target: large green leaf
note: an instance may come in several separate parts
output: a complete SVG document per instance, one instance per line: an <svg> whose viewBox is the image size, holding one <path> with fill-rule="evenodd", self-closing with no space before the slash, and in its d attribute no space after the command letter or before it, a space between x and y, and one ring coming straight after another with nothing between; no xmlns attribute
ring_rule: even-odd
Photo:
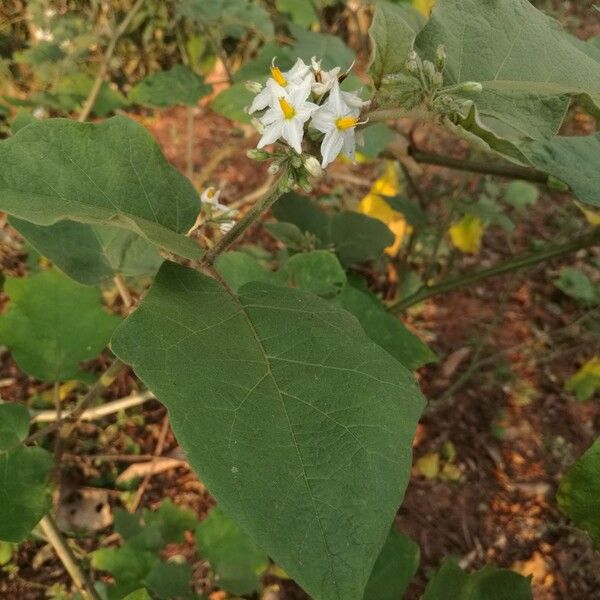
<svg viewBox="0 0 600 600"><path fill-rule="evenodd" d="M366 290L362 291L348 284L343 291L340 297L340 304L357 318L370 338L386 350L408 369L414 370L437 359L435 354L395 316L389 313L381 301L375 296Z"/></svg>
<svg viewBox="0 0 600 600"><path fill-rule="evenodd" d="M341 293L346 284L346 275L338 260L333 253L325 250L318 250L310 252L295 254L285 264L283 270L290 285L313 293L325 298L334 298Z"/></svg>
<svg viewBox="0 0 600 600"><path fill-rule="evenodd" d="M8 222L41 254L46 257L65 273L77 281L86 285L95 285L118 274L126 276L153 275L158 269L163 260L156 246L133 232L118 227L81 223L74 221L61 221L49 226L38 225L24 220L11 217Z"/></svg>
<svg viewBox="0 0 600 600"><path fill-rule="evenodd" d="M420 547L408 537L392 529L375 564L364 594L364 600L403 600L406 589L419 566L420 558Z"/></svg>
<svg viewBox="0 0 600 600"><path fill-rule="evenodd" d="M473 101L477 112L477 124L499 138L515 141L546 138L556 134L564 117L571 97L581 97L600 113L600 64L577 47L556 21L536 10L528 0L440 0L434 10L431 18L417 37L416 47L424 56L432 58L438 45L446 44L448 58L444 74L444 85L452 85L475 80L483 85L481 94L452 93L461 98Z"/></svg>
<svg viewBox="0 0 600 600"><path fill-rule="evenodd" d="M260 574L268 567L268 556L262 549L258 547L241 527L218 508L214 508L207 517L196 528L196 541L199 555L208 560L215 575L217 585L225 590L237 594L249 594L260 590Z"/></svg>
<svg viewBox="0 0 600 600"><path fill-rule="evenodd" d="M29 428L29 413L25 407L15 404L0 404L0 480L0 540L17 543L23 540L49 509L51 505L50 491L48 481L53 462L51 454L40 448L31 448L18 445L27 435Z"/></svg>
<svg viewBox="0 0 600 600"><path fill-rule="evenodd" d="M533 600L530 579L522 576L515 572L507 569L499 569L491 564L478 571L470 573L464 572L453 559L446 559L440 570L430 581L426 588L423 600L481 600Z"/></svg>
<svg viewBox="0 0 600 600"><path fill-rule="evenodd" d="M561 481L557 496L558 503L561 511L569 517L574 523L588 532L597 547L600 547L600 437L594 443L573 465Z"/></svg>
<svg viewBox="0 0 600 600"><path fill-rule="evenodd" d="M372 24L369 30L372 46L372 52L370 68L370 73L376 88L379 88L385 75L403 72L409 51L412 50L416 35L416 32L406 20L405 7L395 5L385 1L379 1L376 6Z"/></svg>
<svg viewBox="0 0 600 600"><path fill-rule="evenodd" d="M343 69L349 68L355 59L355 54L338 36L310 31L295 24L288 24L291 33L296 40L293 50L294 59L297 57L302 58L306 63L310 62L311 57L315 56L322 61L322 68L329 69L339 66Z"/></svg>
<svg viewBox="0 0 600 600"><path fill-rule="evenodd" d="M549 140L526 142L520 145L520 150L529 161L539 169L554 176L568 185L579 199L589 204L600 206L600 133L588 136L566 137L555 137Z"/></svg>
<svg viewBox="0 0 600 600"><path fill-rule="evenodd" d="M99 290L79 285L58 271L51 269L23 278L7 278L4 288L11 301L9 312L0 317L0 342L6 345L20 368L28 374L44 381L53 382L76 378L80 375L79 363L96 357L106 345L114 329L119 321L118 317L108 314L102 307Z"/></svg>
<svg viewBox="0 0 600 600"><path fill-rule="evenodd" d="M129 94L129 99L132 103L155 107L170 107L179 104L195 106L200 98L210 93L212 87L205 83L203 78L188 67L183 65L176 65L170 69L149 75L136 85Z"/></svg>
<svg viewBox="0 0 600 600"><path fill-rule="evenodd" d="M273 207L273 213L279 221L292 223L298 227L302 233L309 233L315 236L323 248L333 247L342 265L346 267L354 263L376 258L382 254L385 248L391 245L394 240L394 236L387 226L380 221L355 212L347 211L330 215L320 210L308 199L293 193L288 193L281 197Z"/></svg>
<svg viewBox="0 0 600 600"><path fill-rule="evenodd" d="M100 124L81 123L60 119L33 122L10 138L0 143L0 209L19 218L41 225L50 225L62 220L72 220L87 223L114 225L130 230L160 247L189 258L197 258L202 254L197 245L184 235L195 221L200 205L198 196L191 183L165 160L157 144L142 126L124 117L114 117Z"/></svg>
<svg viewBox="0 0 600 600"><path fill-rule="evenodd" d="M231 296L218 282L190 269L165 262L139 308L115 332L111 346L168 408L174 431L192 464L223 508L291 575L317 600L359 600L407 484L411 461L411 441L424 402L410 372L365 336L358 322L349 314L312 294L262 283L249 283L240 288L238 297Z"/></svg>

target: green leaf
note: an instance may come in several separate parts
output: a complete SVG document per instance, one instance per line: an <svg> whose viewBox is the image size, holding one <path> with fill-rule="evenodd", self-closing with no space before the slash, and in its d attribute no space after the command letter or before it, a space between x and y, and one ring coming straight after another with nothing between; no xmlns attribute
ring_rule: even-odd
<svg viewBox="0 0 600 600"><path fill-rule="evenodd" d="M523 181L516 180L510 183L506 188L504 196L506 201L518 210L522 212L530 206L536 205L539 195L538 188L533 184Z"/></svg>
<svg viewBox="0 0 600 600"><path fill-rule="evenodd" d="M146 576L160 561L158 557L155 553L142 550L138 547L128 544L124 544L123 546L115 548L101 548L91 553L91 565L95 569L107 571L113 575L119 584L128 584L137 588Z"/></svg>
<svg viewBox="0 0 600 600"><path fill-rule="evenodd" d="M149 527L156 526L164 541L164 545L172 543L180 543L184 541L184 532L193 530L197 522L196 514L192 510L177 506L169 499L165 499L156 511L145 510L143 518L145 524Z"/></svg>
<svg viewBox="0 0 600 600"><path fill-rule="evenodd" d="M420 558L420 547L408 537L391 529L387 539L375 564L365 591L363 600L403 600L405 592L419 566Z"/></svg>
<svg viewBox="0 0 600 600"><path fill-rule="evenodd" d="M194 223L200 207L199 198L191 183L165 160L157 144L142 126L124 117L114 117L100 124L81 123L60 119L37 121L22 129L14 136L0 143L0 209L19 218L41 225L50 225L65 219L87 223L115 225L130 230L160 247L189 258L198 258L202 253L196 244L184 235Z"/></svg>
<svg viewBox="0 0 600 600"><path fill-rule="evenodd" d="M550 140L526 142L520 145L520 149L524 156L537 168L555 177L569 186L575 195L582 201L595 206L600 206L600 132L594 135L570 137L556 137Z"/></svg>
<svg viewBox="0 0 600 600"><path fill-rule="evenodd" d="M343 291L340 297L340 304L357 318L368 336L381 347L388 351L391 355L408 369L413 370L426 364L438 360L436 356L416 335L409 331L399 319L388 312L380 300L368 291L361 291L348 284Z"/></svg>
<svg viewBox="0 0 600 600"><path fill-rule="evenodd" d="M402 7L381 0L376 5L373 21L369 31L372 47L372 54L369 68L369 72L377 90L380 86L385 75L398 73L404 71L408 53L412 50L416 35L415 31L407 21L405 12Z"/></svg>
<svg viewBox="0 0 600 600"><path fill-rule="evenodd" d="M109 314L103 309L99 290L79 285L58 271L51 269L23 278L8 278L4 288L11 301L9 311L0 317L0 342L8 346L14 359L23 371L40 380L54 382L77 378L80 374L79 363L96 357L106 345L120 318Z"/></svg>
<svg viewBox="0 0 600 600"><path fill-rule="evenodd" d="M199 555L208 560L215 575L217 585L227 591L237 594L248 594L260 590L260 574L268 567L268 555L258 547L241 527L218 508L213 508L210 513L196 528L196 541Z"/></svg>
<svg viewBox="0 0 600 600"><path fill-rule="evenodd" d="M181 599L192 598L191 586L192 574L192 569L187 563L165 562L161 562L154 567L143 580L144 585L160 600L170 600L174 598Z"/></svg>
<svg viewBox="0 0 600 600"><path fill-rule="evenodd" d="M145 588L140 588L130 593L122 599L125 600L152 600L152 599L148 592Z"/></svg>
<svg viewBox="0 0 600 600"><path fill-rule="evenodd" d="M359 600L407 484L410 469L412 437L424 401L410 372L367 338L354 317L312 294L261 283L245 284L234 298L213 279L175 264L165 262L139 308L114 332L112 348L169 409L173 429L189 460L218 502L315 600ZM265 502L265 481L269 481L269 502Z"/></svg>
<svg viewBox="0 0 600 600"><path fill-rule="evenodd" d="M235 251L230 251L218 257L215 266L217 270L232 290L236 292L241 287L245 284L254 281L268 282L273 281L273 274L264 269L260 263L249 255L243 252Z"/></svg>
<svg viewBox="0 0 600 600"><path fill-rule="evenodd" d="M394 138L395 134L392 129L382 122L367 126L363 129L362 133L364 140L364 145L359 147L360 153L369 158L376 158L388 145Z"/></svg>
<svg viewBox="0 0 600 600"><path fill-rule="evenodd" d="M7 450L16 445L27 437L29 430L29 412L25 406L17 403L0 403L0 451Z"/></svg>
<svg viewBox="0 0 600 600"><path fill-rule="evenodd" d="M235 83L218 94L211 103L211 109L221 115L231 120L249 124L252 118L244 111L245 107L250 105L254 97L253 93L246 89L245 82Z"/></svg>
<svg viewBox="0 0 600 600"><path fill-rule="evenodd" d="M24 406L12 403L0 404L0 474L0 499L0 541L18 543L22 541L50 508L51 504L51 497L48 483L53 464L52 456L46 451L40 448L31 448L18 445L27 436L29 428L29 413Z"/></svg>
<svg viewBox="0 0 600 600"><path fill-rule="evenodd" d="M70 277L85 285L95 285L120 274L131 277L145 275L153 275L158 269L163 260L156 246L134 233L118 227L80 223L73 221L61 221L49 226L38 225L12 217L8 221L31 245L38 252L47 258Z"/></svg>
<svg viewBox="0 0 600 600"><path fill-rule="evenodd" d="M266 223L264 226L267 231L276 239L280 241L288 248L297 251L302 251L310 248L310 240L298 227L298 226L291 223L279 222L275 223Z"/></svg>
<svg viewBox="0 0 600 600"><path fill-rule="evenodd" d="M526 578L513 571L506 569L499 569L491 564L478 571L470 573L462 571L455 560L447 559L443 564L440 570L430 581L423 596L423 600L446 600L450 598L454 600L533 600L530 578Z"/></svg>
<svg viewBox="0 0 600 600"><path fill-rule="evenodd" d="M382 254L385 248L391 245L394 240L394 236L387 226L380 221L355 212L345 212L329 215L320 210L307 199L294 193L290 193L282 196L273 207L273 214L280 221L295 224L302 233L309 233L315 236L321 243L322 248L333 246L342 265L346 267L354 263L376 258Z"/></svg>
<svg viewBox="0 0 600 600"><path fill-rule="evenodd" d="M148 75L132 89L129 95L130 102L141 105L163 108L181 104L189 106L196 106L200 98L211 93L212 87L204 82L204 78L185 65L176 65L168 70Z"/></svg>
<svg viewBox="0 0 600 600"><path fill-rule="evenodd" d="M345 45L341 38L333 35L313 32L302 28L290 22L289 29L291 34L296 39L296 43L293 47L294 60L297 56L309 64L311 57L315 56L323 62L321 64L323 69L331 69L339 65L343 70L349 68L355 59L355 55L353 51Z"/></svg>
<svg viewBox="0 0 600 600"><path fill-rule="evenodd" d="M600 437L592 445L571 467L561 481L557 495L557 499L560 510L567 516L579 527L587 531L592 539L596 547L600 547Z"/></svg>
<svg viewBox="0 0 600 600"><path fill-rule="evenodd" d="M70 107L66 106L67 110L72 110L85 102L94 84L95 79L83 73L73 73L66 76L57 83L52 89L52 96L58 99L63 98L62 102L65 104L71 103ZM121 93L112 89L107 83L102 82L98 95L94 103L92 113L97 116L103 117L127 105L127 101Z"/></svg>
<svg viewBox="0 0 600 600"><path fill-rule="evenodd" d="M339 295L346 284L346 274L334 254L325 250L319 250L311 252L295 254L284 264L284 271L291 286L311 292L322 297L331 299Z"/></svg>
<svg viewBox="0 0 600 600"><path fill-rule="evenodd" d="M600 286L593 281L584 271L574 267L566 267L560 270L559 278L555 280L554 284L566 294L574 299L590 305L600 304Z"/></svg>
<svg viewBox="0 0 600 600"><path fill-rule="evenodd" d="M315 11L315 4L310 0L276 0L276 7L279 12L288 14L293 22L302 27L308 28L316 21L319 19Z"/></svg>
<svg viewBox="0 0 600 600"><path fill-rule="evenodd" d="M596 110L600 109L600 64L578 49L557 22L536 9L526 0L439 0L430 19L417 37L416 46L425 57L432 58L439 43L446 44L448 57L444 74L444 85L455 85L470 81L480 82L484 88L480 94L450 91L458 98L475 102L477 125L497 137L514 142L529 139L545 139L557 133L572 97L588 99Z"/></svg>

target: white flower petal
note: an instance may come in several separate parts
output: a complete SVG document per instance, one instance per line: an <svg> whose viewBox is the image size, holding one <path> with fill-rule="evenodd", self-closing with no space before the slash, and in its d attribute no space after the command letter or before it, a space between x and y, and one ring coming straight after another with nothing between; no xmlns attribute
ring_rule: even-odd
<svg viewBox="0 0 600 600"><path fill-rule="evenodd" d="M354 129L349 129L342 132L343 142L343 151L354 163L355 157L355 150L356 146Z"/></svg>
<svg viewBox="0 0 600 600"><path fill-rule="evenodd" d="M321 145L322 162L321 164L324 169L329 164L334 161L341 151L344 141L342 133L339 130L335 129L327 133L326 133Z"/></svg>
<svg viewBox="0 0 600 600"><path fill-rule="evenodd" d="M282 137L298 154L302 154L302 147L301 147L303 136L303 123L296 119L290 119L285 122L283 126Z"/></svg>
<svg viewBox="0 0 600 600"><path fill-rule="evenodd" d="M278 121L266 127L264 132L262 136L257 145L259 149L265 146L273 143L281 137L283 128L283 121Z"/></svg>
<svg viewBox="0 0 600 600"><path fill-rule="evenodd" d="M251 105L248 111L250 115L251 114L257 111L262 110L268 106L271 100L272 96L271 90L265 87L255 96Z"/></svg>

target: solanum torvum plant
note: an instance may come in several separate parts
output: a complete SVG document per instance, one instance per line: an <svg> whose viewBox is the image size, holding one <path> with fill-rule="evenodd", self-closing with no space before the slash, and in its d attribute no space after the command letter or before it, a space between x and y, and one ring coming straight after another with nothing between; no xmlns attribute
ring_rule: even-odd
<svg viewBox="0 0 600 600"><path fill-rule="evenodd" d="M0 143L0 209L10 214L10 223L58 268L5 284L11 305L0 319L0 339L23 371L53 385L78 376L78 362L91 359L107 344L115 358L77 406L47 426L30 430L31 415L21 406L0 403L0 538L17 544L38 524L50 538L54 533L48 484L52 470L51 441L60 447L102 391L126 365L168 410L171 427L192 468L219 504L220 518L264 568L269 556L315 600L373 600L401 598L418 564L418 546L391 528L409 480L414 433L425 402L412 371L436 357L393 313L445 289L425 284L389 307L347 270L354 265L381 257L395 237L384 223L352 211L325 213L304 197L339 156L352 161L371 125L407 116L427 120L502 158L518 173L572 191L581 204L600 205L600 134L571 138L556 135L572 99L582 103L593 116L600 116L600 63L597 50L575 40L525 0L440 0L428 21L404 5L377 1L371 27L370 80L359 88L348 64L325 64L325 56L294 56L287 71L274 53L267 58L261 80L242 82L252 95L245 108L259 136L248 158L267 162L274 182L266 194L246 210L228 208L215 188L200 190L165 160L157 144L141 125L123 115L92 123L63 119L34 120ZM454 585L459 598L483 598L492 585L501 599L532 598L528 580L515 573L490 566L469 576L450 560L429 582L424 599L446 598L445 586ZM285 263L274 273L231 247L271 209L279 222L273 230L291 252ZM97 285L125 275L153 278L138 304L120 321L102 311ZM586 514L586 493L577 490L577 481L600 467L592 449L561 489L561 508L576 521L598 533L599 514ZM175 93L173 81L186 81L185 96L174 101L193 106L204 92L202 79L183 66L137 87L137 97ZM514 263L517 268L598 243L598 230L590 229L582 238ZM100 597L78 568L73 577L85 596ZM185 13L218 18L189 1ZM399 565L391 577L388 565Z"/></svg>

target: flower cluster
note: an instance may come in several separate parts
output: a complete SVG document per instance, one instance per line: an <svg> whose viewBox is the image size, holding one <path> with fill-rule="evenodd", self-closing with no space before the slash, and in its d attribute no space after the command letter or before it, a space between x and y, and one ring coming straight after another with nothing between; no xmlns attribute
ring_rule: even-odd
<svg viewBox="0 0 600 600"><path fill-rule="evenodd" d="M235 218L238 212L219 202L221 191L210 186L201 193L201 210L194 224L187 233L190 235L197 229L204 224L209 224L218 228L222 234L227 233L235 224Z"/></svg>
<svg viewBox="0 0 600 600"><path fill-rule="evenodd" d="M320 61L313 57L309 66L300 57L289 71L283 73L272 61L271 74L264 87L254 82L249 82L247 87L257 94L248 110L250 114L263 111L258 120L258 127L262 136L257 146L260 149L279 140L286 142L298 155L302 155L302 143L307 130L314 130L311 139L320 140L321 164L323 168L329 164L343 151L349 158L354 159L356 140L356 129L361 111L368 102L363 102L357 92L345 92L340 89L340 81L346 74L340 75L340 66L328 71L321 69ZM304 163L311 161L305 157Z"/></svg>

